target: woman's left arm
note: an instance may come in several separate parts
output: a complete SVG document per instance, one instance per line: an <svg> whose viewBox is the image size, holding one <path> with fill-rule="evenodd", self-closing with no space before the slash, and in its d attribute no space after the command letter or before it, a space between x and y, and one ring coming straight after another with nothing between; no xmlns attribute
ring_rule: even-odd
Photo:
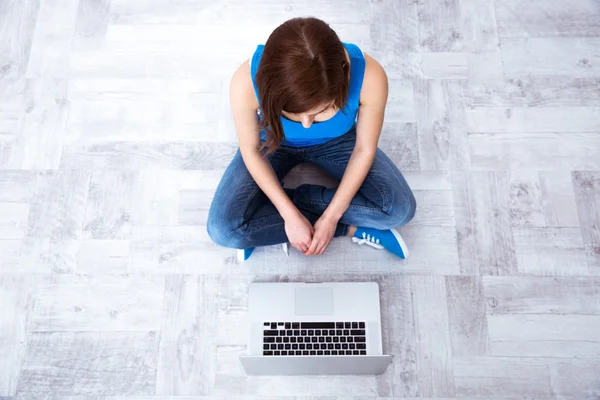
<svg viewBox="0 0 600 400"><path fill-rule="evenodd" d="M360 98L360 103L356 129L357 133L356 143L339 186L331 202L324 213L315 224L315 231L309 250L304 254L309 255L323 254L332 239L338 222L363 183L373 163L383 123L388 93L388 81L383 67L373 58L365 54L365 71Z"/></svg>

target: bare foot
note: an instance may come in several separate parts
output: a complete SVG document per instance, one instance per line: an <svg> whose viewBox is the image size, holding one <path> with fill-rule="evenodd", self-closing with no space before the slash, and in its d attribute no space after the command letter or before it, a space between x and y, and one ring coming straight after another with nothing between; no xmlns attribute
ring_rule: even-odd
<svg viewBox="0 0 600 400"><path fill-rule="evenodd" d="M353 237L356 230L356 226L352 225L349 226L349 227L347 236L352 237Z"/></svg>

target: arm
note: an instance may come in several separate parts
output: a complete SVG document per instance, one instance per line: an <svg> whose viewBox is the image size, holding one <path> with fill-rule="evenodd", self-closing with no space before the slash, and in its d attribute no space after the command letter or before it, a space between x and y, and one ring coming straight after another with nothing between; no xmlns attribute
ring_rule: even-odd
<svg viewBox="0 0 600 400"><path fill-rule="evenodd" d="M286 223L286 232L291 243L301 251L307 251L312 234L312 226L304 217L285 193L270 163L260 151L260 141L259 124L256 112L258 108L258 104L250 75L250 68L247 60L235 72L230 84L230 101L241 154L247 169L257 184L272 202ZM310 231L310 235L306 237L306 230Z"/></svg>
<svg viewBox="0 0 600 400"><path fill-rule="evenodd" d="M324 213L315 225L315 235L309 251L305 254L322 254L331 240L337 223L362 185L372 165L377 150L377 146L383 124L385 108L388 94L388 82L386 74L382 67L376 60L365 54L366 67L361 91L359 111L357 125L357 135L356 144L339 186L331 202Z"/></svg>

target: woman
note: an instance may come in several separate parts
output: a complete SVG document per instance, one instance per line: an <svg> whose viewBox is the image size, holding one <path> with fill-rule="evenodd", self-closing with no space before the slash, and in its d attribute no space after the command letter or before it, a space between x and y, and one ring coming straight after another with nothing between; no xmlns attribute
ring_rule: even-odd
<svg viewBox="0 0 600 400"><path fill-rule="evenodd" d="M238 68L231 81L230 100L239 141L239 149L220 182L209 212L208 232L213 241L222 246L241 249L241 259L246 261L255 247L289 242L306 255L323 254L334 236L351 236L356 242L387 250L402 258L408 257L407 247L395 227L408 223L414 216L416 205L412 192L398 168L377 146L383 122L388 89L387 78L382 66L354 45L342 43L334 31L323 21L313 18L297 18L285 22L272 33L264 46L259 46L251 59ZM281 181L296 164L312 161L341 182L336 190L317 185L302 185L293 190L283 189Z"/></svg>

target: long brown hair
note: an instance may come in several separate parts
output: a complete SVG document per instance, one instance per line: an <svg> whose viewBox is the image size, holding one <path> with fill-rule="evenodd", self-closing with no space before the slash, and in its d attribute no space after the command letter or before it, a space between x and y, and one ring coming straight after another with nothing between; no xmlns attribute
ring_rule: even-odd
<svg viewBox="0 0 600 400"><path fill-rule="evenodd" d="M314 18L295 18L285 22L274 30L266 42L255 79L259 96L262 115L261 128L267 131L267 140L262 147L271 154L285 138L280 118L283 110L290 113L303 113L330 102L339 109L343 110L348 93L350 67L346 58L344 47L337 35L325 21Z"/></svg>

